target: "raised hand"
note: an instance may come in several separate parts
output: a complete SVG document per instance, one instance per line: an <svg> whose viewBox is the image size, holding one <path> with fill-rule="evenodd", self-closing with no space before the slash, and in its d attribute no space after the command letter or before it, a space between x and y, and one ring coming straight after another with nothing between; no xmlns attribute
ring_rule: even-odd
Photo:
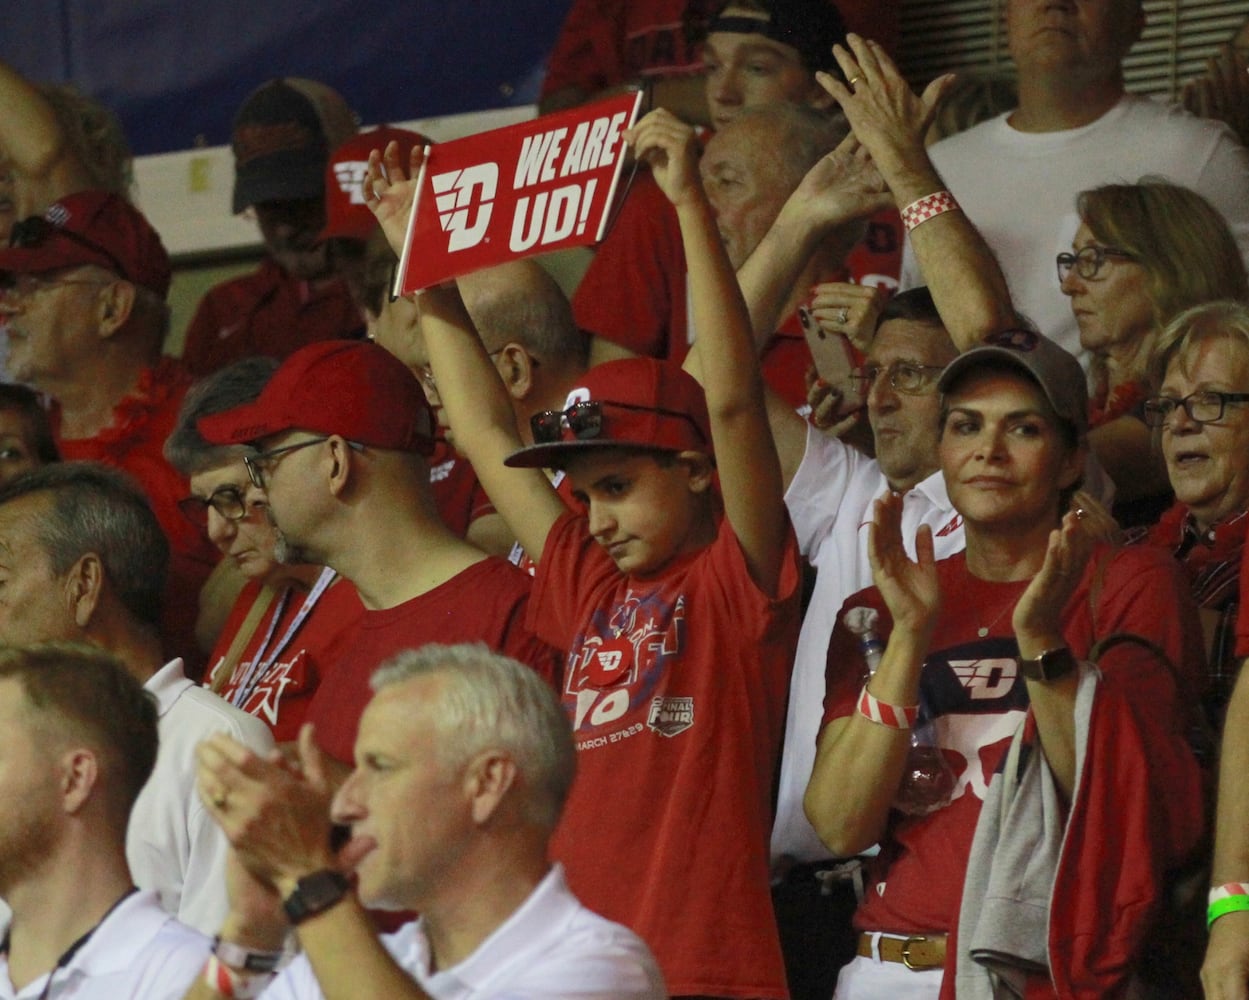
<svg viewBox="0 0 1249 1000"><path fill-rule="evenodd" d="M882 290L873 286L842 282L826 282L814 286L810 307L811 315L826 332L845 335L860 353L866 353L874 335L878 318L887 298Z"/></svg>
<svg viewBox="0 0 1249 1000"><path fill-rule="evenodd" d="M931 530L926 524L919 527L916 538L916 559L912 560L906 552L901 533L903 498L901 494L891 493L875 501L873 521L869 532L869 557L874 581L891 613L895 629L904 628L916 636L926 639L931 633L940 610L941 598L935 563L934 546Z"/></svg>
<svg viewBox="0 0 1249 1000"><path fill-rule="evenodd" d="M678 207L690 199L701 197L702 188L698 164L698 145L694 129L664 109L660 108L650 112L631 128L625 131L624 138L632 147L637 158L649 164L654 178L671 203Z"/></svg>
<svg viewBox="0 0 1249 1000"><path fill-rule="evenodd" d="M901 172L930 170L924 145L924 138L941 99L955 78L949 73L931 82L921 96L915 95L892 61L879 44L850 33L847 37L848 48L834 45L834 55L848 82L844 84L827 73L817 73L817 80L842 108L859 142L867 149L876 165L899 199L904 197L897 189L896 179Z"/></svg>
<svg viewBox="0 0 1249 1000"><path fill-rule="evenodd" d="M1013 612L1012 624L1022 650L1026 645L1048 648L1062 637L1062 613L1082 577L1095 541L1093 532L1086 530L1082 522L1082 511L1072 509L1063 518L1060 527L1051 531L1043 565L1023 593Z"/></svg>
<svg viewBox="0 0 1249 1000"><path fill-rule="evenodd" d="M201 798L225 834L243 866L261 883L274 887L282 877L299 877L335 864L330 845L330 789L319 752L312 743L310 726L300 735L300 765L289 762L276 750L264 758L225 735L212 736L197 747L197 782Z"/></svg>
<svg viewBox="0 0 1249 1000"><path fill-rule="evenodd" d="M401 162L398 141L391 141L383 151L375 149L370 152L367 172L361 187L366 203L377 219L390 245L396 254L401 256L411 213L417 190L417 181L426 151L419 144L412 147L409 163L406 168Z"/></svg>

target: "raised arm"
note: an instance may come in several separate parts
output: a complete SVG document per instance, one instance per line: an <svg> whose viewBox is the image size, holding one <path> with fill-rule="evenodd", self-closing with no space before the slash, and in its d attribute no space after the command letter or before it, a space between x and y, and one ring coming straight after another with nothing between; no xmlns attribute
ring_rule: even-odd
<svg viewBox="0 0 1249 1000"><path fill-rule="evenodd" d="M1242 668L1227 708L1220 759L1214 855L1211 876L1212 887L1249 880L1249 672ZM1201 972L1203 986L1208 1000L1246 1000L1249 996L1249 911L1234 911L1218 917L1210 927L1210 938Z"/></svg>
<svg viewBox="0 0 1249 1000"><path fill-rule="evenodd" d="M850 87L825 73L816 74L820 83L841 106L857 139L865 146L899 206L903 210L924 198L945 191L945 185L925 151L924 137L941 96L954 78L947 75L932 82L920 98L913 93L881 46L853 34L848 36L849 49L835 45L834 53ZM977 344L984 336L1016 324L1005 279L993 253L963 211L945 211L909 230L910 242L939 312L955 344L963 351Z"/></svg>
<svg viewBox="0 0 1249 1000"><path fill-rule="evenodd" d="M60 197L91 186L90 174L69 146L54 108L38 89L7 64L0 62L0 107L5 111L0 116L0 157L7 159L14 176L17 209L20 217L36 213Z"/></svg>
<svg viewBox="0 0 1249 1000"><path fill-rule="evenodd" d="M263 759L227 737L213 737L198 748L198 786L205 803L233 846L228 877L231 908L219 935L222 941L256 951L281 952L289 926L280 902L294 891L299 878L328 869L350 872L372 846L365 837L351 841L337 857L330 849L330 787L309 725L304 727L299 737L300 766L287 765L275 755ZM339 901L299 926L299 940L326 1000L346 1000L363 995L392 997L398 1000L428 1000L428 994L398 966L381 944L374 925L351 890ZM186 994L186 1000L211 1000L238 994L213 987L201 976Z"/></svg>
<svg viewBox="0 0 1249 1000"><path fill-rule="evenodd" d="M805 813L821 839L837 857L852 856L877 842L885 831L891 805L900 789L909 750L910 729L880 724L857 711L826 724L820 735L816 759L804 798ZM931 529L922 525L916 539L917 560L908 557L901 536L902 496L890 493L876 502L869 537L869 553L874 581L889 609L894 624L880 663L866 690L883 705L907 708L919 705L920 677L940 605Z"/></svg>
<svg viewBox="0 0 1249 1000"><path fill-rule="evenodd" d="M507 390L481 342L455 287L425 289L419 296L421 329L448 421L454 429L457 448L468 458L485 491L532 560L539 561L549 530L566 509L540 469L508 469L502 460L522 446ZM371 206L396 254L401 254L418 175L424 153L419 147L413 149L408 170L399 162L398 144L391 142L383 156L374 150L363 186Z"/></svg>
<svg viewBox="0 0 1249 1000"><path fill-rule="evenodd" d="M762 380L744 302L699 177L693 130L663 109L649 114L626 135L638 156L650 162L656 180L677 211L687 263L687 278L695 327L698 331L702 376L726 513L736 535L755 583L766 593L775 593L781 570L787 526L780 467L765 409Z"/></svg>
<svg viewBox="0 0 1249 1000"><path fill-rule="evenodd" d="M757 349L762 350L777 328L780 315L801 272L821 242L834 230L867 218L893 203L884 180L856 138L852 134L814 165L785 202L769 230L736 275L748 307Z"/></svg>

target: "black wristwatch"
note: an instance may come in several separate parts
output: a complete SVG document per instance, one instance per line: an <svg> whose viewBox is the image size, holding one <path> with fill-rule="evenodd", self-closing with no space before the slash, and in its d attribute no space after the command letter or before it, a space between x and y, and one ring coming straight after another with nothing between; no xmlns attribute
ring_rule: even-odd
<svg viewBox="0 0 1249 1000"><path fill-rule="evenodd" d="M347 894L351 884L347 876L336 870L324 869L305 876L296 882L296 887L283 902L283 907L291 924L297 925L337 904Z"/></svg>
<svg viewBox="0 0 1249 1000"><path fill-rule="evenodd" d="M1019 673L1027 680L1043 682L1050 682L1066 676L1075 670L1078 661L1066 645L1044 651L1036 658L1017 658Z"/></svg>

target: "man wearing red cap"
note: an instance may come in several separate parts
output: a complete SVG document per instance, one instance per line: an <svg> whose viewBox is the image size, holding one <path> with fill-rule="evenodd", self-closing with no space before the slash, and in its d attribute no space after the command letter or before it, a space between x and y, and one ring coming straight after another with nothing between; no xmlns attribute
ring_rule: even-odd
<svg viewBox="0 0 1249 1000"><path fill-rule="evenodd" d="M116 194L90 191L64 197L45 212L14 225L10 246L0 250L0 310L9 344L8 370L11 377L53 397L52 424L63 459L99 461L125 470L139 481L171 545L172 559L165 601L164 636L172 654L195 657L194 618L199 589L217 559L209 543L178 512L177 501L187 493L186 480L163 459L162 446L173 425L189 379L176 361L160 354L168 323L169 260L159 236L140 212Z"/></svg>
<svg viewBox="0 0 1249 1000"><path fill-rule="evenodd" d="M214 443L253 442L261 453L245 460L255 483L267 490L272 518L279 532L277 558L330 565L355 585L366 610L349 653L319 688L308 713L321 746L346 769L351 765L358 721L369 698L368 677L381 661L396 652L434 642L479 641L531 665L546 677L554 676L554 652L524 628L530 578L499 557L490 557L450 532L437 515L430 494L427 458L433 447L433 420L417 379L397 358L371 343L327 341L297 350L277 371L255 403L200 419L197 429Z"/></svg>
<svg viewBox="0 0 1249 1000"><path fill-rule="evenodd" d="M328 242L321 237L326 220L324 177L331 151L356 133L355 117L342 97L330 87L316 81L292 77L268 81L248 96L235 118L232 142L236 166L233 206L235 214L253 209L268 254L255 272L219 284L205 294L189 326L182 356L185 366L196 376L206 375L239 358L256 355L283 358L302 345L316 341L361 335L364 326L360 312L339 273Z"/></svg>

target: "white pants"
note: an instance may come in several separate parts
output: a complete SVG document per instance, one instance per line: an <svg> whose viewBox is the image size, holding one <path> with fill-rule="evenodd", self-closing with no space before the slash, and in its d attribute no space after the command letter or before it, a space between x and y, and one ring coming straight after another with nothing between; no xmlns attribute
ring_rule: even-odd
<svg viewBox="0 0 1249 1000"><path fill-rule="evenodd" d="M858 956L840 970L833 1000L938 1000L943 979L943 969L914 971L899 963L881 961L871 957Z"/></svg>

